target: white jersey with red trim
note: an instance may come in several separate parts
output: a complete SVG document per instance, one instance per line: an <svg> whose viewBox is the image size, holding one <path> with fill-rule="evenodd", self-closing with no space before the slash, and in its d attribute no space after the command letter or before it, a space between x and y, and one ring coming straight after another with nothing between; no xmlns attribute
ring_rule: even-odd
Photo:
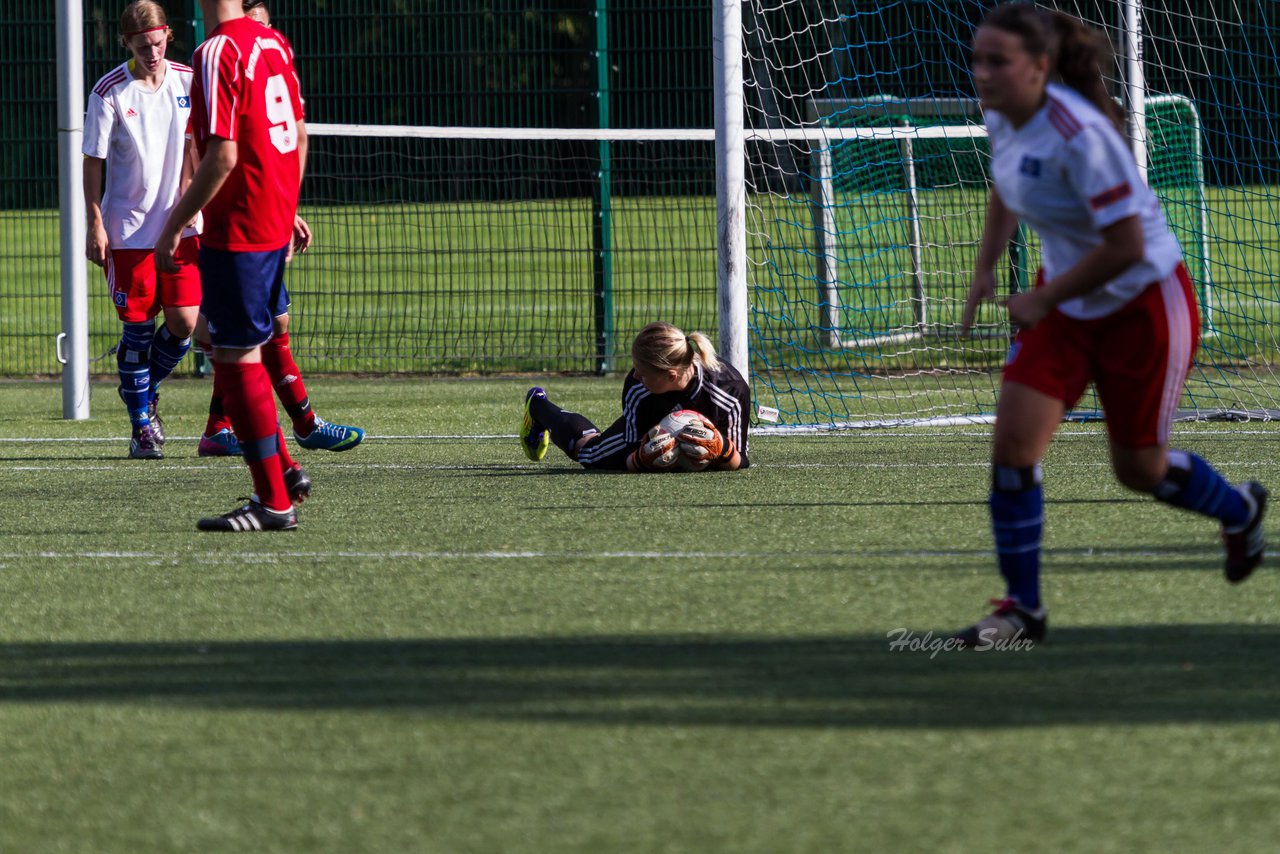
<svg viewBox="0 0 1280 854"><path fill-rule="evenodd" d="M101 204L109 245L113 249L153 249L157 238L178 197L191 102L190 93L193 75L192 68L165 60L165 74L155 92L134 77L129 68L132 59L103 76L94 87L87 102L82 153L87 156L106 160L105 185ZM198 234L201 221L197 218L196 227L184 229L183 237Z"/></svg>
<svg viewBox="0 0 1280 854"><path fill-rule="evenodd" d="M1140 218L1144 237L1144 258L1104 285L1083 296L1062 302L1058 307L1065 315L1080 319L1103 317L1115 311L1151 284L1169 276L1182 259L1180 246L1167 224L1156 197L1142 179L1128 143L1104 114L1075 90L1060 84L1049 84L1046 105L1017 130L998 111L985 112L992 153L992 182L1005 205L1041 237L1044 273L1047 281L1065 272L1103 242L1100 230L1132 215Z"/></svg>

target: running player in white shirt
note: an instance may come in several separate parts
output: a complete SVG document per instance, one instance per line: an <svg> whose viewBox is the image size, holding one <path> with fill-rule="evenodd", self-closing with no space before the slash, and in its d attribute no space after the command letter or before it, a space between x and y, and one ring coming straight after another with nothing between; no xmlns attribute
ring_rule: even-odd
<svg viewBox="0 0 1280 854"><path fill-rule="evenodd" d="M1106 417L1113 469L1121 484L1167 503L1220 520L1226 547L1226 579L1241 582L1260 564L1264 551L1262 521L1268 492L1254 481L1234 488L1201 457L1168 448L1170 426L1198 342L1199 320L1194 290L1155 196L1143 181L1123 133L1124 113L1108 94L1102 73L1113 61L1105 37L1073 17L1026 3L1007 3L990 11L974 35L972 73L991 139L992 181L985 228L962 326L969 330L980 302L995 295L994 267L1022 219L1041 236L1044 263L1034 291L1009 297L1006 310L1019 330L1005 365L993 439L993 477L989 503L999 566L1008 587L992 614L955 636L965 645L979 648L1010 638L1043 639L1048 624L1038 585L1043 505L1040 461L1064 415L1093 381Z"/></svg>
<svg viewBox="0 0 1280 854"><path fill-rule="evenodd" d="M129 3L121 17L121 42L134 56L99 79L88 100L84 137L84 191L88 218L86 258L104 268L114 305L124 327L117 351L120 392L130 416L132 431L130 458L161 458L165 434L157 410L158 387L187 353L202 298L197 266L199 217L184 230L177 273L156 275L153 259L154 242L190 175L183 172L193 69L165 60L166 47L173 37L162 8L150 0ZM157 333L154 318L162 312L164 321Z"/></svg>

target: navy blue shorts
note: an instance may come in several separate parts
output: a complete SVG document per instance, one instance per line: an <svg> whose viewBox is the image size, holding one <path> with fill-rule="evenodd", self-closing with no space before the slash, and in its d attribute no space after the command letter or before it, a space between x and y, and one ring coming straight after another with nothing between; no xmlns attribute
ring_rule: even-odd
<svg viewBox="0 0 1280 854"><path fill-rule="evenodd" d="M201 312L207 320L210 338L214 346L232 349L251 349L267 342L273 335L273 318L288 312L289 298L284 283L284 271L287 246L273 251L251 252L232 252L201 245L199 263L203 293Z"/></svg>

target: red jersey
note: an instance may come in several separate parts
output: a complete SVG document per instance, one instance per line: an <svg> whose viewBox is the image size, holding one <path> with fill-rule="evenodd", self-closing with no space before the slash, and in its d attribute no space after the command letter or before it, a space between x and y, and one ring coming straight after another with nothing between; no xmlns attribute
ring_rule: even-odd
<svg viewBox="0 0 1280 854"><path fill-rule="evenodd" d="M213 248L241 252L277 250L289 242L297 206L301 171L297 127L304 114L290 43L280 33L246 17L222 22L194 53L191 122L197 148L204 157L210 136L238 142L238 163L220 190L204 209L205 227L201 242Z"/></svg>

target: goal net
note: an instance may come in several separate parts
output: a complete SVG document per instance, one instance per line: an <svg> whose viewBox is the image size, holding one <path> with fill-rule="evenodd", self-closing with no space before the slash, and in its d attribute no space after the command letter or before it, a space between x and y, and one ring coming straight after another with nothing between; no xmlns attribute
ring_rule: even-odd
<svg viewBox="0 0 1280 854"><path fill-rule="evenodd" d="M647 323L660 318L714 334L716 328L715 155L710 130L621 130L313 125L301 210L317 235L316 247L293 263L289 280L302 349L312 370L457 374L511 372L602 372L630 369L630 339Z"/></svg>
<svg viewBox="0 0 1280 854"><path fill-rule="evenodd" d="M984 420L993 415L1000 369L1012 332L999 306L984 306L974 335L961 340L957 331L983 226L990 154L967 70L968 40L988 5L967 0L886 4L747 0L742 9L746 136L777 141L747 146L746 199L750 349L755 394L785 424L841 426ZM1205 84L1210 46L1242 52L1229 55L1243 74L1274 41L1229 39L1234 29L1248 36L1248 15L1235 25L1149 7L1135 17L1135 2L1079 2L1061 7L1106 30L1121 51L1114 85L1136 117L1130 130L1138 157L1184 250L1202 307L1202 342L1181 408L1186 418L1269 418L1278 414L1273 321L1280 309L1274 278L1277 244L1274 227L1277 140L1272 122L1254 121L1235 91ZM1030 287L1040 254L1034 236L1021 231L1010 247L1001 285L1009 293ZM1096 415L1096 401L1088 396L1075 411L1078 418ZM1135 43L1146 48L1145 63L1133 55ZM1145 35L1130 39L1135 22Z"/></svg>

